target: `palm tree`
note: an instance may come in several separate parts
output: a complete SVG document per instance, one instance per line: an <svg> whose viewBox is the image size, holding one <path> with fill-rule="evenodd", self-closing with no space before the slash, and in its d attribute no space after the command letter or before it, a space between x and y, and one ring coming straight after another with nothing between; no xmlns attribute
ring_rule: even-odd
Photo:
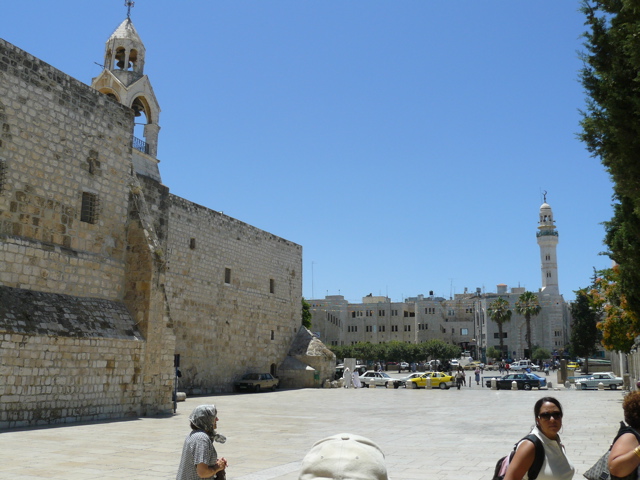
<svg viewBox="0 0 640 480"><path fill-rule="evenodd" d="M526 339L528 347L529 357L530 359L533 352L532 351L531 324L531 318L538 315L540 313L541 309L537 296L532 292L526 291L521 294L515 304L515 309L516 313L525 317L526 323Z"/></svg>
<svg viewBox="0 0 640 480"><path fill-rule="evenodd" d="M499 297L490 304L487 310L488 315L491 319L493 321L497 323L499 332L500 349L501 355L504 355L503 328L503 323L510 321L513 312L509 308L509 302Z"/></svg>

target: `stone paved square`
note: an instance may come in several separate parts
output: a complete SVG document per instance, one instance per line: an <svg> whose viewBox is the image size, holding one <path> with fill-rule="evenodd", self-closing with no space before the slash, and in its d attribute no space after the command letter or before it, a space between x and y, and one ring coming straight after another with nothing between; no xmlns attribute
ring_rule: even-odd
<svg viewBox="0 0 640 480"><path fill-rule="evenodd" d="M0 434L0 479L54 479L77 480L89 478L110 479L175 479L184 438L189 429L187 416L199 404L214 403L219 409L219 432L227 436L227 444L217 445L218 453L229 460L228 480L295 480L303 457L315 441L329 435L344 432L356 433L371 438L382 447L391 479L490 479L496 460L508 452L519 438L527 434L533 423L533 405L541 396L554 396L562 402L565 411L564 428L561 435L569 456L577 468L576 479L604 453L622 420L622 391L578 391L572 390L494 391L474 385L460 390L360 389L310 389L187 398L174 416L7 431Z"/></svg>

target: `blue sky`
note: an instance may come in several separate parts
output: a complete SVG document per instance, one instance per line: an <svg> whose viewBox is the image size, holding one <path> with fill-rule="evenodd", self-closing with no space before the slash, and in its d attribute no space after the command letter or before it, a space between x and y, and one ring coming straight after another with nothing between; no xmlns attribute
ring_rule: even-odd
<svg viewBox="0 0 640 480"><path fill-rule="evenodd" d="M535 235L543 190L554 212L560 240L558 247L560 290L569 301L574 290L587 285L593 268L608 268L601 223L612 217L610 177L576 137L585 96L578 78L584 21L577 1L539 0L535 2L395 0L244 0L137 0L130 15L147 49L145 69L161 106L159 152L163 182L176 194L303 245L303 295L309 299L338 294L355 303L367 294L388 295L394 301L431 291L443 297L479 287L490 293L499 282L538 291L541 284L539 251ZM87 84L100 73L105 41L127 15L123 0L95 0L69 3L31 0L3 3L0 25L1 37Z"/></svg>

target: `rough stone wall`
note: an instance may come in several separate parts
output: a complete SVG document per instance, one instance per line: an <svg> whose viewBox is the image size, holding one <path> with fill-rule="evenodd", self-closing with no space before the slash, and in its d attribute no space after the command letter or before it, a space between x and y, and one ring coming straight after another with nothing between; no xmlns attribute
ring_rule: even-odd
<svg viewBox="0 0 640 480"><path fill-rule="evenodd" d="M0 165L4 172L0 193L0 253L6 261L0 263L0 283L8 286L77 295L116 299L122 296L124 273L125 235L131 157L129 145L133 119L131 111L5 41L0 40ZM83 192L97 195L96 223L80 222L80 214Z"/></svg>
<svg viewBox="0 0 640 480"><path fill-rule="evenodd" d="M30 301L20 310L30 318L30 330L25 331L14 312L0 312L0 381L0 426L15 426L106 418L170 411L173 379L174 338L166 307L162 263L156 260L162 251L154 231L134 200L142 198L132 174L131 146L134 112L1 39L0 42L0 287L11 288L14 301L21 289L50 295L46 307ZM113 302L130 313L127 321L132 330L140 330L142 337L120 338L108 318L93 321L101 326L88 331L92 310L82 302L88 298ZM90 221L81 221L83 194L92 194L96 199ZM57 314L61 309L75 316L72 323Z"/></svg>
<svg viewBox="0 0 640 480"><path fill-rule="evenodd" d="M176 334L176 353L181 354L181 390L194 393L226 392L232 390L233 381L246 372L270 372L282 362L301 323L302 267L302 247L296 244L209 209L175 196L170 196L171 203L168 235L167 270L167 295ZM230 276L225 278L226 268Z"/></svg>

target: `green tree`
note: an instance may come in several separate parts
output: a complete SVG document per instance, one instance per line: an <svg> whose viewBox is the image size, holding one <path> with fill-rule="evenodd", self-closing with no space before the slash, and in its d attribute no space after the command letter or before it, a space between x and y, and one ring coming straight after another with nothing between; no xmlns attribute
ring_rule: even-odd
<svg viewBox="0 0 640 480"><path fill-rule="evenodd" d="M640 11L635 0L583 0L581 10L585 14L588 31L584 34L586 51L582 54L584 65L581 74L582 83L588 96L586 109L582 114L580 138L594 157L599 158L610 174L614 184L614 214L611 220L605 223L606 233L605 242L609 249L608 255L619 265L618 287L625 298L626 308L632 315L627 321L637 323L631 325L634 331L639 330L637 321L640 317L640 164L637 153L640 149L640 83L637 78L640 67ZM625 333L621 329L615 335Z"/></svg>
<svg viewBox="0 0 640 480"><path fill-rule="evenodd" d="M541 309L537 296L532 292L526 291L521 294L515 304L515 309L516 313L525 317L526 325L526 340L527 342L529 355L531 356L533 352L531 330L531 318L538 315L540 313Z"/></svg>
<svg viewBox="0 0 640 480"><path fill-rule="evenodd" d="M503 324L511 320L512 312L509 308L509 302L501 297L497 297L499 298L490 303L487 312L490 319L498 325L500 351L501 357L503 356L505 351L504 347L503 332Z"/></svg>
<svg viewBox="0 0 640 480"><path fill-rule="evenodd" d="M550 359L551 357L551 353L547 350L543 348L538 347L534 347L533 349L533 353L531 357L531 360L535 362L539 365L543 362Z"/></svg>
<svg viewBox="0 0 640 480"><path fill-rule="evenodd" d="M621 287L619 266L597 272L598 277L594 283L594 288L589 291L589 297L595 309L602 311L602 318L597 327L602 331L602 344L606 350L614 350L626 353L630 351L634 344L635 339L640 333L638 318L629 306L627 298Z"/></svg>
<svg viewBox="0 0 640 480"><path fill-rule="evenodd" d="M422 343L420 346L421 354L428 359L439 360L444 363L454 358L458 358L461 352L460 346L450 344L438 339L433 339Z"/></svg>
<svg viewBox="0 0 640 480"><path fill-rule="evenodd" d="M494 346L487 347L486 356L489 358L495 359L499 359L503 357L500 351Z"/></svg>
<svg viewBox="0 0 640 480"><path fill-rule="evenodd" d="M312 320L312 315L310 311L310 304L306 301L304 297L302 297L302 326L307 327L305 328L310 329L312 325L311 318Z"/></svg>
<svg viewBox="0 0 640 480"><path fill-rule="evenodd" d="M601 308L597 307L588 292L594 287L587 289L580 289L575 291L576 297L570 308L571 314L573 320L572 325L570 342L572 351L574 355L585 358L585 372L588 372L588 358L597 352L602 333L598 328L598 324L601 319Z"/></svg>

